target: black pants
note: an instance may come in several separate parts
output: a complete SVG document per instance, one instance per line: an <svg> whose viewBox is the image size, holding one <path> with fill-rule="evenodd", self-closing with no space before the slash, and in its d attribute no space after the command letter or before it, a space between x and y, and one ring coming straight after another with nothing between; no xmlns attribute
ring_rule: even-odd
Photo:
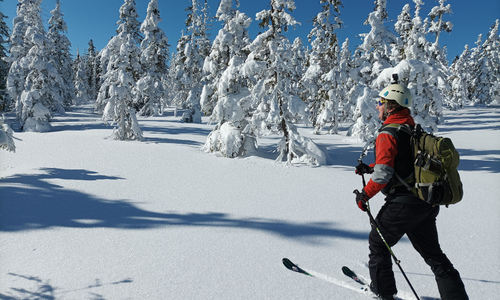
<svg viewBox="0 0 500 300"><path fill-rule="evenodd" d="M463 283L458 272L443 252L439 244L436 223L436 218L439 212L439 207L433 207L423 202L417 205L387 202L381 209L376 218L377 224L387 243L392 247L406 234L414 247L430 267L434 274L442 300L457 299L468 299ZM384 296L393 295L397 293L396 285L392 268L392 259L389 251L376 230L372 228L369 237L370 258L369 263L370 274L372 282L372 288L375 293Z"/></svg>

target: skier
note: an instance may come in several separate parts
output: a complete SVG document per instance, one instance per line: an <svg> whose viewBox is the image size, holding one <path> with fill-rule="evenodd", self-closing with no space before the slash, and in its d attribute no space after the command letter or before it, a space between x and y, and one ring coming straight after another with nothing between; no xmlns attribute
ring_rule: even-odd
<svg viewBox="0 0 500 300"><path fill-rule="evenodd" d="M442 300L457 299L469 299L459 273L443 252L439 244L436 223L436 218L439 212L439 206L432 206L414 195L396 178L397 174L402 178L409 178L413 171L413 162L410 144L410 135L401 131L385 129L383 127L376 138L375 149L375 163L371 165L360 163L356 168L356 174L372 174L371 178L362 191L356 195L356 203L361 210L366 211L366 202L380 192L386 195L385 203L375 219L379 229L389 247L393 246L406 234L414 247L430 267L435 276L439 291ZM389 249L373 226L369 236L369 266L371 281L370 288L381 299L394 299L397 291ZM381 97L377 104L378 118L386 124L407 124L413 127L415 124L408 108L412 102L412 97L408 88L396 83L390 85L382 90L379 95Z"/></svg>

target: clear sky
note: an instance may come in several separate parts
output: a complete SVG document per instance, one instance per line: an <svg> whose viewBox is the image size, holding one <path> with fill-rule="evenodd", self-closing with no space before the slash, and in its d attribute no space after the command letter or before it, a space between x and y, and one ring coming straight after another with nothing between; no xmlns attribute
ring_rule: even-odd
<svg viewBox="0 0 500 300"><path fill-rule="evenodd" d="M73 55L79 47L81 53L87 49L88 41L92 39L97 50L101 50L115 33L117 28L116 23L119 19L119 9L124 0L60 0L64 19L68 26L67 36L72 44ZM466 43L473 48L479 34L483 33L483 41L496 19L500 19L500 0L448 0L445 4L450 4L454 14L445 16L446 21L451 21L454 25L453 31L449 33L441 33L440 46L448 45L448 60L452 61L456 55L460 55ZM342 0L343 6L340 16L344 23L344 28L337 33L341 42L348 37L353 48L362 42L357 36L361 33L369 33L370 27L363 24L369 14L374 8L374 0ZM159 8L162 19L160 26L166 33L173 52L182 31L185 27L186 14L185 9L191 4L191 0L159 0ZM288 34L290 41L299 36L306 44L308 34L312 26L311 20L321 9L320 0L296 0L296 9L290 14L302 24ZM258 23L255 19L255 14L260 11L269 7L270 0L240 0L240 10L254 19L250 28L250 33L252 40L259 32ZM387 6L390 21L386 24L392 28L405 3L409 3L413 14L414 3L410 0L387 0ZM7 17L6 22L12 29L12 21L16 14L17 0L5 0L0 3L1 10ZM56 0L43 0L42 5L43 18L47 20L50 16L50 12L55 6ZM139 21L142 22L145 16L149 0L136 0ZM439 4L437 0L424 0L424 5L421 12L421 17L425 18L432 7ZM218 8L220 0L207 0L213 16ZM219 22L214 20L210 37L215 37L220 26Z"/></svg>

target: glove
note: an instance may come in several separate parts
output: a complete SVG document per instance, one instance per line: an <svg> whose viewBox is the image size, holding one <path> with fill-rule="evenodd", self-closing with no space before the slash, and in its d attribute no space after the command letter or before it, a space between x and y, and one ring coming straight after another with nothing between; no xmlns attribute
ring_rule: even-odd
<svg viewBox="0 0 500 300"><path fill-rule="evenodd" d="M356 189L353 193L357 194L356 195L356 203L359 208L363 211L366 212L367 210L367 202L369 199L364 190L360 191Z"/></svg>
<svg viewBox="0 0 500 300"><path fill-rule="evenodd" d="M360 175L365 174L372 174L374 172L374 168L364 163L360 163L360 164L356 166L356 170L355 173Z"/></svg>

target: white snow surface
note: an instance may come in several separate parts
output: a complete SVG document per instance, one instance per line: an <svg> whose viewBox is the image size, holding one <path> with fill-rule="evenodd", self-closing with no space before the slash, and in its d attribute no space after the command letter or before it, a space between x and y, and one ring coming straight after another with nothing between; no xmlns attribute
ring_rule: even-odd
<svg viewBox="0 0 500 300"><path fill-rule="evenodd" d="M329 153L328 165L318 167L302 164L275 163L276 153L271 152L277 141L272 137L259 140L260 151L246 158L229 159L203 152L201 148L213 127L204 123L180 123L170 110L163 116L138 119L144 134L144 142L109 140L114 128L102 124L101 116L93 115L90 107L83 107L53 118L52 131L47 133L15 132L16 153L0 151L0 299L370 299L340 271L343 264L348 266L367 279L369 217L355 206L353 190L361 188L361 178L353 173L363 146L356 138L345 137L346 125L339 135L312 135L312 128L300 128L301 134L311 138ZM460 172L466 194L461 203L442 209L438 219L441 246L461 274L471 299L499 299L500 279L500 108L469 107L456 111L445 111L445 122L439 126L439 135L450 136L461 155ZM432 273L405 237L393 250L420 297L440 297ZM329 282L288 271L280 262L286 256L307 270L327 275ZM394 267L400 298L415 299L398 269ZM375 213L384 201L379 194L370 202ZM371 154L364 162L372 163Z"/></svg>

